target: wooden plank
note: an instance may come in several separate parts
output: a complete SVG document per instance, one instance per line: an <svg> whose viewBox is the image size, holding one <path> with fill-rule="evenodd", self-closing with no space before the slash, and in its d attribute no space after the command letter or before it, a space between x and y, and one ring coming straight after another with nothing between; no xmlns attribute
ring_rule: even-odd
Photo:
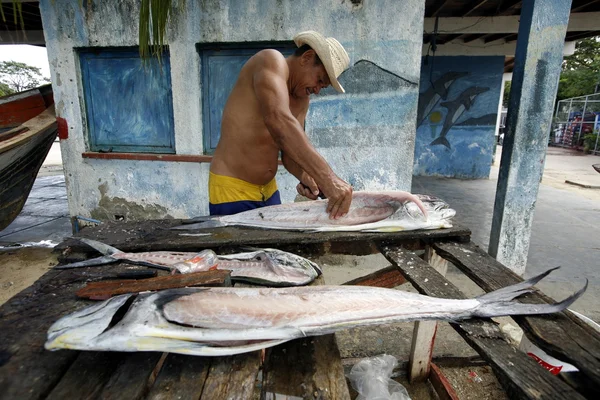
<svg viewBox="0 0 600 400"><path fill-rule="evenodd" d="M146 399L153 400L199 399L201 396L210 365L210 358L205 357L189 356L178 354L169 354L166 359Z"/></svg>
<svg viewBox="0 0 600 400"><path fill-rule="evenodd" d="M456 392L450 383L442 372L440 368L433 363L431 363L431 371L429 379L440 400L460 400Z"/></svg>
<svg viewBox="0 0 600 400"><path fill-rule="evenodd" d="M149 387L155 378L157 372L160 367L159 363L164 353L156 352L133 352L135 353L126 354L125 359L113 372L98 397L104 400L115 399L123 399L134 400L142 398L147 392Z"/></svg>
<svg viewBox="0 0 600 400"><path fill-rule="evenodd" d="M82 399L89 399L96 398L103 390L114 371L123 360L127 354L116 352L81 352L75 361L61 380L48 396L45 400Z"/></svg>
<svg viewBox="0 0 600 400"><path fill-rule="evenodd" d="M595 386L600 387L600 335L569 311L550 315L538 316L518 316L512 317L525 331L529 339L549 354L574 365L593 382ZM520 277L487 254L484 250L471 243L448 243L438 243L434 245L438 253L449 260L481 287L488 292L523 281ZM518 300L525 303L555 302L541 293L532 293L521 297Z"/></svg>
<svg viewBox="0 0 600 400"><path fill-rule="evenodd" d="M2 336L0 343L0 399L37 399L50 392L70 366L77 356L77 352L64 350L51 352L44 349L48 327L59 318L82 307L85 303L75 297L72 281L77 279L74 273L69 271L50 271L28 288L12 298L0 307L0 329Z"/></svg>
<svg viewBox="0 0 600 400"><path fill-rule="evenodd" d="M498 379L511 399L584 399L581 395L561 380L552 375L531 358L505 341L504 337L495 323L485 319L472 319L456 323L451 323L452 327L491 365ZM464 297L463 293L443 277L429 265L414 253L394 246L381 245L381 250L385 257L400 269L405 276L419 292L434 297L459 299Z"/></svg>
<svg viewBox="0 0 600 400"><path fill-rule="evenodd" d="M462 238L470 236L470 230L457 226L446 229L393 232L318 232L314 233L230 227L190 231L174 231L169 228L182 224L182 220L148 220L150 221L106 222L94 227L88 227L77 235L102 242L127 252L157 251L163 250L197 251L207 248L217 249L221 247L244 246L261 246L276 247L284 250L288 247L301 250L301 246L331 242L346 242L357 243L370 240L387 241L391 244L418 239L428 241L444 238ZM98 254L88 246L78 240L69 238L54 248L62 255L58 258L62 262L72 261L62 253L67 252L93 254ZM206 236L189 236L189 234L210 233Z"/></svg>
<svg viewBox="0 0 600 400"><path fill-rule="evenodd" d="M261 363L261 351L257 351L233 356L215 358L211 360L211 364L202 393L202 399L251 399L253 395L255 386L256 379Z"/></svg>
<svg viewBox="0 0 600 400"><path fill-rule="evenodd" d="M409 359L409 378L410 382L415 382L422 381L428 378L430 371L430 366L434 345L435 337L437 330L437 321L417 321L414 325L413 335ZM431 246L427 246L424 254L424 258L432 267L435 270L443 276L446 275L448 264L446 260L438 256Z"/></svg>
<svg viewBox="0 0 600 400"><path fill-rule="evenodd" d="M342 285L372 286L388 288L392 288L400 285L406 282L406 280L396 267L391 266L369 274L346 282Z"/></svg>
<svg viewBox="0 0 600 400"><path fill-rule="evenodd" d="M285 398L289 396L293 398L343 399L351 399L341 362L339 351L334 334L297 339L267 350L267 356L263 371L263 381L261 399Z"/></svg>
<svg viewBox="0 0 600 400"><path fill-rule="evenodd" d="M430 372L430 363L433 351L434 342L437 329L437 321L418 321L414 323L413 334L409 359L409 365L408 369L409 379L411 383L416 382L427 380Z"/></svg>
<svg viewBox="0 0 600 400"><path fill-rule="evenodd" d="M197 286L231 286L230 271L224 270L215 270L211 271L204 271L187 274L181 274L162 276L154 278L135 280L117 280L94 282L88 284L76 293L77 297L99 300L104 300L116 295L131 293L138 293L144 291L153 291L167 289Z"/></svg>

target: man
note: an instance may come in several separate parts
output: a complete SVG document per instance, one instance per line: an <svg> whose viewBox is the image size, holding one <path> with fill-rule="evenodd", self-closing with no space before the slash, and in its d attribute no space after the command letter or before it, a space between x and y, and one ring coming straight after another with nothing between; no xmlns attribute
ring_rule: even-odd
<svg viewBox="0 0 600 400"><path fill-rule="evenodd" d="M298 48L292 56L285 58L279 51L268 49L262 50L249 59L243 67L225 106L222 119L221 136L210 165L209 189L210 215L222 215L233 214L250 209L281 203L275 178L280 150L284 167L300 181L297 187L298 192L313 200L321 194L328 198L327 212L330 218L340 218L347 214L352 200L352 187L336 175L325 160L310 143L304 131L304 124L309 105L309 97L331 84L338 92L345 92L336 78L349 66L349 57L340 43L333 38L326 38L313 30L295 35L294 41Z"/></svg>

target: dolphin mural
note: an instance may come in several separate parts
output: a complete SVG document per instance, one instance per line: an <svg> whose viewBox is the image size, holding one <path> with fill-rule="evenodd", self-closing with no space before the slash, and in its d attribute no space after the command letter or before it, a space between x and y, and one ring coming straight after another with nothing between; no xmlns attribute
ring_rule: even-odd
<svg viewBox="0 0 600 400"><path fill-rule="evenodd" d="M463 91L457 98L451 101L441 103L440 105L448 110L444 122L442 130L439 137L432 141L430 145L443 145L450 149L451 149L450 144L446 138L446 134L464 113L466 111L470 109L473 104L476 97L480 94L486 92L491 88L487 87L482 87L472 86Z"/></svg>
<svg viewBox="0 0 600 400"><path fill-rule="evenodd" d="M450 87L456 80L469 74L468 72L447 72L433 82L426 91L419 95L417 117L417 127L421 125L424 120L437 104L441 100L446 100Z"/></svg>

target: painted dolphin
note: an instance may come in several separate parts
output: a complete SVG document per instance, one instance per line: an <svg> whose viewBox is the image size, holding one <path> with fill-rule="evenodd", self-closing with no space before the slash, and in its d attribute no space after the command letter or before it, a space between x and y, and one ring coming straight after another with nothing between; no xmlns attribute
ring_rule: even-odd
<svg viewBox="0 0 600 400"><path fill-rule="evenodd" d="M458 79L467 75L467 72L447 72L433 82L426 91L419 95L417 118L417 127L421 125L424 120L434 108L440 100L446 100L449 93L450 86Z"/></svg>
<svg viewBox="0 0 600 400"><path fill-rule="evenodd" d="M452 127L465 112L470 109L473 104L476 97L480 94L488 91L490 88L473 86L466 89L454 100L447 102L442 102L441 106L447 108L448 112L447 112L443 127L439 137L432 141L430 145L444 145L449 149L451 148L450 144L446 138L446 135Z"/></svg>

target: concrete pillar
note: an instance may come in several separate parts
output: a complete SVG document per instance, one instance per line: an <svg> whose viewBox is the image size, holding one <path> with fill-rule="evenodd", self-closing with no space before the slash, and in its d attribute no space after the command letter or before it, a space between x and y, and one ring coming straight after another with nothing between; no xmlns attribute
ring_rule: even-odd
<svg viewBox="0 0 600 400"><path fill-rule="evenodd" d="M571 0L530 0L523 2L517 42L515 63L507 116L507 120L494 209L489 250L491 255L518 274L523 274L526 266L532 224L539 185L542 175L553 109L553 104L557 90L563 54L564 42L571 5Z"/></svg>

